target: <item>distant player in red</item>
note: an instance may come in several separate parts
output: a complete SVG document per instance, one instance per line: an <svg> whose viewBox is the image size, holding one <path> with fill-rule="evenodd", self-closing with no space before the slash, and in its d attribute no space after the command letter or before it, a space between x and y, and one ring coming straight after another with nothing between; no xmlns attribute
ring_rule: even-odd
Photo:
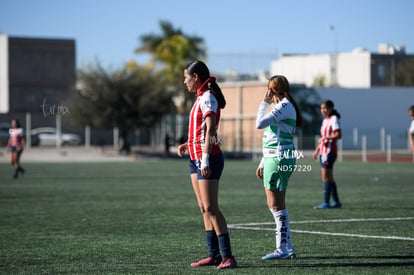
<svg viewBox="0 0 414 275"><path fill-rule="evenodd" d="M410 125L408 137L410 142L410 144L411 151L414 155L414 105L411 105L409 109L409 115L412 120Z"/></svg>
<svg viewBox="0 0 414 275"><path fill-rule="evenodd" d="M324 184L324 202L317 206L315 206L316 209L337 208L341 208L342 206L338 196L336 184L333 175L333 167L337 157L337 145L336 141L342 137L340 125L340 115L334 108L334 103L330 100L326 100L321 105L321 112L324 117L321 129L321 136L318 145L313 154L313 158L317 159L318 153L321 167L322 180ZM330 204L330 199L331 195L333 199L333 205Z"/></svg>
<svg viewBox="0 0 414 275"><path fill-rule="evenodd" d="M11 163L14 167L15 168L15 172L13 176L13 178L17 178L19 174L19 173L23 174L25 170L20 166L20 158L23 151L24 145L25 144L24 137L23 129L21 127L20 129L20 124L18 120L12 120L11 125L12 128L9 131L10 137L8 142L7 149L10 150L11 154Z"/></svg>
<svg viewBox="0 0 414 275"><path fill-rule="evenodd" d="M227 104L220 88L217 84L215 78L210 76L209 68L201 61L195 61L188 64L184 71L184 82L189 92L193 92L198 95L190 113L187 142L179 145L177 153L181 157L184 152L189 151L190 163L189 165L191 180L198 204L203 215L208 251L208 257L199 261L191 263L191 267L195 267L211 265L218 265L217 269L227 269L237 267L237 263L232 254L229 235L226 221L218 205L218 196L219 180L224 167L224 160L217 136L217 129L220 118L220 110Z"/></svg>

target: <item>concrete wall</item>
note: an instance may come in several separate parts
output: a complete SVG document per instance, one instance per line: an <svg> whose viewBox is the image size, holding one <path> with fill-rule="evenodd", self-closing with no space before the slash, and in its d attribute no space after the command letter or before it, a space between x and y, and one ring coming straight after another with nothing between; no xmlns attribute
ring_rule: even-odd
<svg viewBox="0 0 414 275"><path fill-rule="evenodd" d="M7 113L9 110L9 83L8 62L9 58L8 57L8 37L5 35L0 33L0 113Z"/></svg>
<svg viewBox="0 0 414 275"><path fill-rule="evenodd" d="M328 54L306 55L288 55L282 56L276 61L272 62L271 67L271 75L280 74L284 75L289 79L291 83L302 83L307 86L311 86L315 85L315 79L323 77L325 80L324 86L337 86L347 88L367 88L371 87L371 53L364 51L357 51L350 53L339 53L336 55ZM336 76L334 71L336 67Z"/></svg>
<svg viewBox="0 0 414 275"><path fill-rule="evenodd" d="M346 53L338 54L337 59L337 84L339 87L352 88L367 88L371 87L371 54L368 52L362 52L360 53Z"/></svg>
<svg viewBox="0 0 414 275"><path fill-rule="evenodd" d="M414 104L414 87L405 88L391 87L388 88L354 89L332 88L314 88L323 100L330 99L335 102L335 107L342 116L341 121L345 135L344 140L346 148L352 147L349 141L351 135L354 128L358 128L358 136L366 135L371 148L380 147L380 129L384 127L386 135L391 135L392 139L392 144L394 148L407 148L407 133L411 120L408 114L408 108Z"/></svg>
<svg viewBox="0 0 414 275"><path fill-rule="evenodd" d="M331 62L330 55L326 54L322 54L318 55L303 55L281 56L280 59L271 63L271 75L281 74L286 76L291 83L302 83L308 86L313 86L316 78L324 77L327 84L329 85L331 82L331 74L330 70Z"/></svg>

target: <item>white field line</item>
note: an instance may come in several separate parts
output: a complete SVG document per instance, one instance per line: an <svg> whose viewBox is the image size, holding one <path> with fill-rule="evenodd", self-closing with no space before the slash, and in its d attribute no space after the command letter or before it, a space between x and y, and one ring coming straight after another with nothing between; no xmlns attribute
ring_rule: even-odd
<svg viewBox="0 0 414 275"><path fill-rule="evenodd" d="M396 217L394 218L373 218L351 219L322 220L294 221L289 222L292 224L298 224L321 223L329 223L352 222L359 222L382 221L395 221L410 220L414 220L414 217ZM354 237L365 238L388 239L401 240L414 241L414 238L407 237L391 236L385 236L367 235L357 234L337 233L316 231L294 230L290 231L296 233L309 234L326 235L335 236ZM275 225L271 222L265 222L263 223L257 223L235 224L229 224L228 227L235 229L253 230L260 231L274 231L274 228L269 228L257 227L263 225Z"/></svg>
<svg viewBox="0 0 414 275"><path fill-rule="evenodd" d="M393 218L369 218L349 219L341 219L325 220L321 220L295 221L291 222L291 223L298 224L317 223L331 223L350 222L362 222L381 221L399 221L410 220L414 220L414 217L395 217Z"/></svg>
<svg viewBox="0 0 414 275"><path fill-rule="evenodd" d="M292 230L291 230L291 232L307 234L325 235L336 236L352 237L365 238L384 239L404 240L410 241L414 241L414 238L407 237L391 236L384 236L368 235L356 234L336 233L327 232L313 231Z"/></svg>

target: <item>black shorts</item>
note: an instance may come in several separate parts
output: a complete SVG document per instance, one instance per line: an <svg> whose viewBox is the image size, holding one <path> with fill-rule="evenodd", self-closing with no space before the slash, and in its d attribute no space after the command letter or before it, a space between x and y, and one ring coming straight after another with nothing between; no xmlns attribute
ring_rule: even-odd
<svg viewBox="0 0 414 275"><path fill-rule="evenodd" d="M329 154L322 154L319 156L320 160L320 164L322 168L331 169L332 169L337 157L337 155L332 153L327 153Z"/></svg>
<svg viewBox="0 0 414 275"><path fill-rule="evenodd" d="M209 160L209 166L211 171L211 175L210 176L206 178L202 176L201 171L201 159L195 160L190 160L189 164L190 174L197 174L199 180L208 179L219 180L221 176L224 166L224 158L222 153L221 153L214 155L210 155Z"/></svg>
<svg viewBox="0 0 414 275"><path fill-rule="evenodd" d="M12 146L11 149L11 153L21 153L23 150L16 146Z"/></svg>

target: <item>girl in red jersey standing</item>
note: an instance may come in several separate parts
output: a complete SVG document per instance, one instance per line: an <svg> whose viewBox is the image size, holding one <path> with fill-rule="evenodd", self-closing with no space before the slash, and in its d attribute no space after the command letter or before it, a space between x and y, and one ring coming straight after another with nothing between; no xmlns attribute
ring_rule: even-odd
<svg viewBox="0 0 414 275"><path fill-rule="evenodd" d="M190 170L191 180L200 210L203 216L208 250L208 257L197 262L190 263L192 267L212 265L218 266L217 269L225 269L237 267L237 263L232 254L229 235L226 221L218 206L218 193L219 181L224 165L224 160L222 152L220 148L216 132L220 118L220 109L224 108L226 103L223 94L214 77L210 77L210 73L208 68L202 61L195 61L188 64L184 71L184 83L187 87L188 91L197 93L197 97L190 113L188 133L188 141L178 146L177 154L181 157L184 152L188 151L190 158Z"/></svg>
<svg viewBox="0 0 414 275"><path fill-rule="evenodd" d="M336 184L333 175L333 167L337 157L337 146L336 141L341 138L340 115L334 108L334 104L331 100L327 100L321 103L321 112L324 117L321 129L321 136L319 140L319 143L313 154L313 158L316 159L319 154L321 168L322 180L324 184L324 202L317 206L315 206L315 209L337 208L341 208L342 206L338 196ZM330 204L330 199L331 195L333 199L333 205Z"/></svg>
<svg viewBox="0 0 414 275"><path fill-rule="evenodd" d="M23 129L21 127L20 129L20 124L18 120L12 120L11 125L12 128L9 131L10 137L8 142L7 149L11 151L11 163L14 167L15 168L15 172L13 176L13 178L17 178L19 173L23 174L25 170L20 166L20 158L23 151L24 145L25 144L24 139Z"/></svg>

